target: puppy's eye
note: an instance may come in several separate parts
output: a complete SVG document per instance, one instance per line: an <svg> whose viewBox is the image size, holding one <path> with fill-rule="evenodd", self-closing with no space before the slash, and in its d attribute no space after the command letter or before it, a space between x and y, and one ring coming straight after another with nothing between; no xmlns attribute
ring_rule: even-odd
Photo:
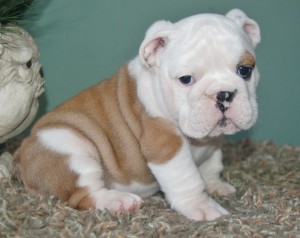
<svg viewBox="0 0 300 238"><path fill-rule="evenodd" d="M186 85L190 85L194 83L194 78L190 75L185 75L180 77L179 76L179 80L182 84Z"/></svg>
<svg viewBox="0 0 300 238"><path fill-rule="evenodd" d="M246 80L250 78L252 73L253 67L251 66L238 66L237 69L237 74L242 78Z"/></svg>
<svg viewBox="0 0 300 238"><path fill-rule="evenodd" d="M32 64L32 60L30 59L26 64L26 66L29 70L31 68Z"/></svg>

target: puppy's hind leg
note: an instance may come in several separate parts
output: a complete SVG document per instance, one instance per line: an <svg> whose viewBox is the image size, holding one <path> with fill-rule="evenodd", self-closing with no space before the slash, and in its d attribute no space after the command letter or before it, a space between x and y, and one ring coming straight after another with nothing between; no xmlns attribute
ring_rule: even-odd
<svg viewBox="0 0 300 238"><path fill-rule="evenodd" d="M78 133L70 129L63 129L54 128L50 129L45 129L39 132L38 136L45 145L58 153L68 155L69 159L69 168L78 175L78 178L76 184L77 189L72 193L67 202L72 207L80 209L87 209L91 207L102 210L106 209L113 212L124 213L134 211L140 208L142 204L141 198L135 194L122 192L115 190L111 190L105 187L105 183L103 179L103 171L100 160L99 154L93 144L88 140Z"/></svg>

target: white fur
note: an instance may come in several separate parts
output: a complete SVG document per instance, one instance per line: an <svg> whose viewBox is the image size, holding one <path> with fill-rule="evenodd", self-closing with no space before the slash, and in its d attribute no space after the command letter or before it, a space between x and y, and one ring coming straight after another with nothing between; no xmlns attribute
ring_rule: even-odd
<svg viewBox="0 0 300 238"><path fill-rule="evenodd" d="M192 155L192 157L194 160L196 165L199 166L203 163L203 161L207 160L214 152L218 147L218 145L211 144L207 143L203 143L202 145L191 145L190 147Z"/></svg>
<svg viewBox="0 0 300 238"><path fill-rule="evenodd" d="M240 25L249 37L251 39L251 43L252 43L254 47L259 43L261 39L259 26L258 25L256 22L251 19L248 18L246 14L242 11L238 9L233 9L226 14L226 15L229 19L230 18Z"/></svg>
<svg viewBox="0 0 300 238"><path fill-rule="evenodd" d="M97 152L93 146L88 142L86 140L82 139L69 129L53 128L51 129L45 129L39 132L38 136L43 144L50 150L69 156L69 163L70 169L77 173L79 176L77 183L78 187L85 187L89 189L91 195L94 199L96 203L96 208L102 210L106 209L117 212L124 212L136 209L142 205L142 200L136 195L129 193L125 193L114 190L108 190L105 186L102 176L103 176L103 172Z"/></svg>
<svg viewBox="0 0 300 238"><path fill-rule="evenodd" d="M224 215L228 214L228 212L212 199L208 197L204 190L205 188L205 184L192 158L190 151L189 145L186 141L181 149L173 159L163 164L156 164L150 163L148 164L152 172L158 180L162 190L173 208L187 217L196 220L212 220Z"/></svg>
<svg viewBox="0 0 300 238"><path fill-rule="evenodd" d="M156 80L150 72L146 71L137 57L129 63L129 70L130 74L136 78L137 87L137 91L138 97L144 106L146 111L153 117L160 117L168 119L171 119L172 117L169 110L167 106L163 103L164 99L163 95L161 93L159 80Z"/></svg>
<svg viewBox="0 0 300 238"><path fill-rule="evenodd" d="M213 154L199 166L199 170L205 182L206 186L206 191L210 192L211 193L216 192L221 196L226 196L231 194L235 192L236 190L233 186L227 183L222 181L220 178L220 174L223 170L222 157L222 153L221 149L216 149Z"/></svg>

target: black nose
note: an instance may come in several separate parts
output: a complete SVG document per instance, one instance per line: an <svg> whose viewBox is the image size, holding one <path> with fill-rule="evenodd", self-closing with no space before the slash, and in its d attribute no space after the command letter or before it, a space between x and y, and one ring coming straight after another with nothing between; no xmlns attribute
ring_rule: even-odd
<svg viewBox="0 0 300 238"><path fill-rule="evenodd" d="M235 90L234 92L224 91L220 91L217 95L216 97L218 101L218 102L222 103L226 101L227 102L231 103L233 100L235 94Z"/></svg>

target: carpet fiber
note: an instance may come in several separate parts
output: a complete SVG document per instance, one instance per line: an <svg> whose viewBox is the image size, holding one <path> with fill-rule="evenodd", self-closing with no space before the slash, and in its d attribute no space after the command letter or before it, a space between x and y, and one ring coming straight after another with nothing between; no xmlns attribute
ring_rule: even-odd
<svg viewBox="0 0 300 238"><path fill-rule="evenodd" d="M191 221L171 210L161 193L144 200L144 206L136 212L131 214L121 215L92 210L82 212L69 208L53 197L47 198L30 194L25 190L22 184L14 179L3 179L0 183L0 237L138 237L248 237L287 237L292 238L300 237L300 146L279 146L269 141L255 142L249 139L236 142L226 142L223 149L225 168L223 175L224 180L235 186L237 190L236 194L226 198L222 198L212 195L222 206L229 210L231 214L212 222L197 222ZM9 146L5 149L12 150Z"/></svg>

